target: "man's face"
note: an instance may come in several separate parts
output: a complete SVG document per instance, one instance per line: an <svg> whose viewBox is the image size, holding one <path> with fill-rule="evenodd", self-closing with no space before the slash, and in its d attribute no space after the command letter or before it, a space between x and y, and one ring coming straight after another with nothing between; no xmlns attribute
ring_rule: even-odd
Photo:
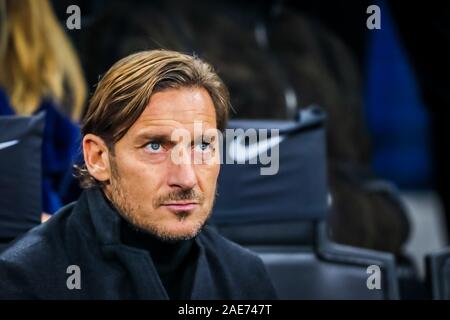
<svg viewBox="0 0 450 320"><path fill-rule="evenodd" d="M114 145L114 155L110 155L111 176L105 192L124 218L137 227L153 234L164 240L178 240L192 238L200 231L212 211L220 165L218 161L195 163L193 158L199 156L204 159L218 158L219 150L217 137L211 137L211 133L216 131L216 115L212 99L204 88L171 89L156 93L152 96L147 107L138 119L121 139ZM181 131L183 139L179 138ZM201 130L197 129L200 123ZM176 153L177 157L172 156Z"/></svg>

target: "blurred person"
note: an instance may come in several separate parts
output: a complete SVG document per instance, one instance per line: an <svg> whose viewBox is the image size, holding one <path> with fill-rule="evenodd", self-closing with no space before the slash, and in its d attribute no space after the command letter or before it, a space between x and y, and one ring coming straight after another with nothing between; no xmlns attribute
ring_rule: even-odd
<svg viewBox="0 0 450 320"><path fill-rule="evenodd" d="M419 92L424 103L430 120L431 152L432 167L425 169L431 171L430 183L440 196L446 218L446 228L450 233L450 185L449 159L450 151L450 114L448 106L450 102L448 73L450 69L450 61L448 57L450 53L449 37L450 7L445 1L429 1L424 5L420 3L412 3L406 6L404 1L395 0L374 2L365 0L352 1L344 0L338 0L331 2L324 0L318 0L313 2L303 1L302 2L286 0L284 2L293 6L300 11L316 18L330 29L334 31L352 52L362 69L367 73L367 57L370 52L370 39L375 34L386 31L386 15L392 15L393 23L398 39L396 45L404 49L407 57L407 62L412 67L419 86ZM366 9L373 4L380 6L381 12L381 30L370 30L365 27L368 16ZM411 92L405 92L403 96L411 96ZM396 67L401 73L405 67ZM417 178L414 171L411 179ZM381 54L386 54L383 47ZM397 126L402 127L403 123Z"/></svg>
<svg viewBox="0 0 450 320"><path fill-rule="evenodd" d="M91 100L82 125L84 166L78 168L78 176L85 189L78 201L63 208L49 221L35 228L0 256L0 298L117 299L141 298L150 299L275 299L274 289L263 264L257 255L225 239L205 224L210 216L216 192L216 183L220 168L219 162L175 162L172 155L181 153L184 160L198 155L213 160L220 156L218 137L210 132L224 131L230 105L227 87L209 65L197 58L172 51L154 50L137 53L118 61L101 79ZM74 266L80 269L78 288L70 286L70 271ZM189 139L178 140L172 135L180 130L188 132ZM196 123L202 123L201 131L194 129Z"/></svg>
<svg viewBox="0 0 450 320"><path fill-rule="evenodd" d="M82 114L86 93L85 80L76 53L58 22L48 0L0 0L0 115L18 115L25 116L35 114L41 111L46 111L46 121L42 151L43 177L43 212L51 214L72 199L64 192L70 184L72 160L76 154L80 137L77 122ZM43 214L43 220L47 219L48 215Z"/></svg>

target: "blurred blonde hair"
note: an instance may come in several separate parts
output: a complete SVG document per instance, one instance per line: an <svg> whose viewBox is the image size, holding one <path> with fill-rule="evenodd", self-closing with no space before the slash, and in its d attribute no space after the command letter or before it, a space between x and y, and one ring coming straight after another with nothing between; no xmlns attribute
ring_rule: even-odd
<svg viewBox="0 0 450 320"><path fill-rule="evenodd" d="M43 97L51 97L59 104L64 106L63 112L70 116L74 120L79 120L82 110L86 95L86 85L77 55L56 18L48 0L0 0L0 84L6 91L17 114L26 115L32 114L38 107Z"/></svg>

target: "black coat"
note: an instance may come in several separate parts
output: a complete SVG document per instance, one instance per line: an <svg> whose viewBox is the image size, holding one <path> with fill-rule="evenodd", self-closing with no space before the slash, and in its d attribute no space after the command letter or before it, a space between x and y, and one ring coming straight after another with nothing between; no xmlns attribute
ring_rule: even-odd
<svg viewBox="0 0 450 320"><path fill-rule="evenodd" d="M0 255L0 298L37 299L169 299L164 288L148 252L124 245L120 240L120 225L123 219L109 206L99 189L88 189L83 193L78 201L65 207L47 222L33 229ZM194 239L199 251L192 292L191 299L275 299L275 293L262 261L253 253L225 239L206 225L201 233ZM78 266L80 271L80 288L69 289L66 283L73 284L74 269L70 269L71 264Z"/></svg>

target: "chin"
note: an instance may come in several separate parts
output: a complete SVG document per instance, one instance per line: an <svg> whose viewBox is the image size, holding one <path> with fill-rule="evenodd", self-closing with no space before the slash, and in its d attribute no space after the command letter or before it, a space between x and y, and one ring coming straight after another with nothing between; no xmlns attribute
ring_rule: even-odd
<svg viewBox="0 0 450 320"><path fill-rule="evenodd" d="M188 240L193 238L198 235L202 228L204 224L196 220L192 220L191 222L188 218L183 221L177 220L166 221L165 223L160 223L156 226L153 224L143 223L139 223L138 226L141 229L155 236L161 240L166 241Z"/></svg>
<svg viewBox="0 0 450 320"><path fill-rule="evenodd" d="M186 240L190 239L194 237L201 231L203 224L196 221L191 221L193 222L188 221L176 222L172 222L164 228L157 233L164 238L175 240Z"/></svg>

